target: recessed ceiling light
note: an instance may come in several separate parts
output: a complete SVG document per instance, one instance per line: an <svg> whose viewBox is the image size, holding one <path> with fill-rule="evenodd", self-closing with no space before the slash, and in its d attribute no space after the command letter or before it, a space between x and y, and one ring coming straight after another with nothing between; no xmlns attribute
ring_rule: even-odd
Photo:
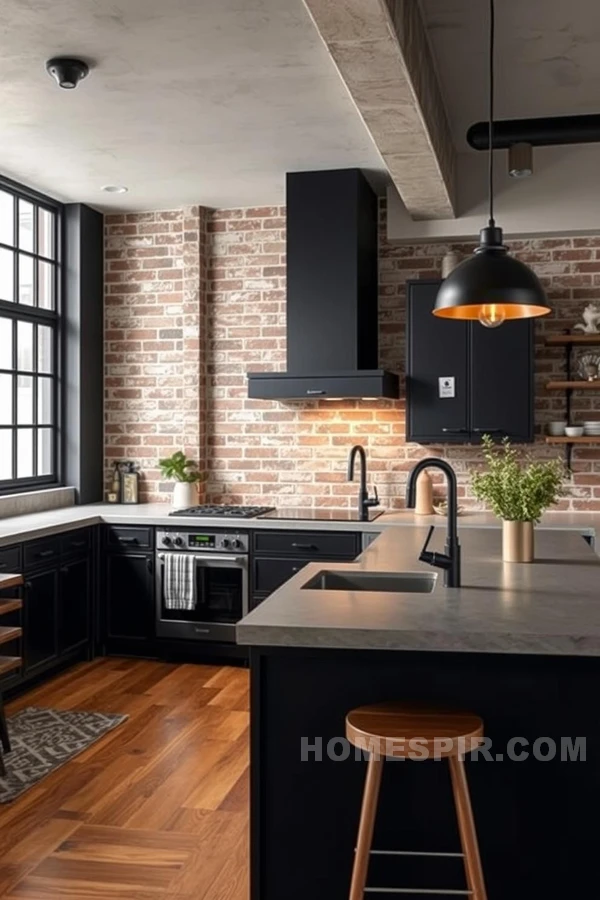
<svg viewBox="0 0 600 900"><path fill-rule="evenodd" d="M123 185L112 185L110 184L102 186L101 190L105 192L112 193L122 194L128 192L128 188Z"/></svg>

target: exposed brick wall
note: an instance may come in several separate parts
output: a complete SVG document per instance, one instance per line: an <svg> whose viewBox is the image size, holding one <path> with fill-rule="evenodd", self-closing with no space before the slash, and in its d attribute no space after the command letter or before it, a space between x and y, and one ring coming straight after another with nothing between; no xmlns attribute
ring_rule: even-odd
<svg viewBox="0 0 600 900"><path fill-rule="evenodd" d="M106 294L105 333L105 453L108 479L114 459L133 459L139 462L143 473L141 495L144 500L168 499L171 487L160 482L158 459L182 448L206 471L206 362L200 349L205 340L206 305L207 211L196 206L180 210L106 216L105 265Z"/></svg>
<svg viewBox="0 0 600 900"><path fill-rule="evenodd" d="M457 469L462 505L475 506L469 491L469 473L482 459L477 447L422 447L404 442L404 401L316 401L284 404L247 399L246 371L285 368L285 210L276 206L252 209L220 210L206 215L208 229L174 229L185 217L178 213L148 214L156 218L116 217L108 218L108 275L107 300L107 459L126 454L140 459L148 474L148 498L161 497L155 466L157 453L182 446L200 457L206 437L206 498L212 501L262 503L275 505L345 507L356 501L356 486L346 483L347 452L354 442L366 445L371 476L386 507L402 507L406 474L416 459L430 453L447 457ZM600 237L514 240L510 249L539 272L555 310L554 316L536 322L537 420L541 429L548 420L563 417L564 399L545 392L545 380L562 372L562 351L544 347L543 334L560 332L578 319L585 302L600 296ZM380 262L380 342L382 365L395 371L403 371L405 282L409 278L438 277L443 255L451 248L469 254L474 245L420 244L410 246L386 240L382 207ZM135 335L151 329L149 307L162 307L158 315L183 319L177 280L168 280L157 263L152 278L165 279L163 287L147 284L141 261L151 262L150 248L166 246L169 258L184 260L186 244L194 244L190 259L201 258L200 285L191 290L186 313L195 332L161 346L160 338ZM600 509L600 449L585 446L575 451L573 484L562 508ZM575 417L600 418L600 393L575 395ZM544 459L560 452L538 440L533 452ZM167 366L164 379L155 366ZM148 246L138 243L142 237L151 238ZM192 219L205 214L195 209ZM144 225L157 231L140 231Z"/></svg>

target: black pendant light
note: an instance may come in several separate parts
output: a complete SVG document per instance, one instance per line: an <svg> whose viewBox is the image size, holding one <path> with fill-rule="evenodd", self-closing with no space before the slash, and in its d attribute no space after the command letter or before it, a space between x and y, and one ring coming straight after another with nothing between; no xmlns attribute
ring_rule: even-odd
<svg viewBox="0 0 600 900"><path fill-rule="evenodd" d="M490 0L489 61L489 169L489 225L480 231L480 243L473 256L459 264L443 282L438 292L433 313L439 317L463 320L478 320L487 327L497 327L506 320L542 316L551 311L541 283L533 271L520 261L510 256L502 242L502 229L496 226L493 213L493 158L494 73L495 16L494 0Z"/></svg>

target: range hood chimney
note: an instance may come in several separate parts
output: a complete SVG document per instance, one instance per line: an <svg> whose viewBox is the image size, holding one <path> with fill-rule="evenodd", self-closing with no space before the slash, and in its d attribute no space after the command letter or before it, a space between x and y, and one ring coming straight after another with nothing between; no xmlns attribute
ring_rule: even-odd
<svg viewBox="0 0 600 900"><path fill-rule="evenodd" d="M399 376L378 368L377 198L359 169L288 173L286 182L287 229L287 372L248 373L249 397L274 400L299 400L326 398L397 398L399 394Z"/></svg>

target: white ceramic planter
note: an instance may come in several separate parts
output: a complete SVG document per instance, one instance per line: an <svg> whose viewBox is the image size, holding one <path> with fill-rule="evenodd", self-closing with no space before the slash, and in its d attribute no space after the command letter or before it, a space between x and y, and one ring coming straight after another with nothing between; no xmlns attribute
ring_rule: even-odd
<svg viewBox="0 0 600 900"><path fill-rule="evenodd" d="M183 509L198 505L198 490L197 483L181 482L176 482L174 486L172 497L172 504L174 509Z"/></svg>

